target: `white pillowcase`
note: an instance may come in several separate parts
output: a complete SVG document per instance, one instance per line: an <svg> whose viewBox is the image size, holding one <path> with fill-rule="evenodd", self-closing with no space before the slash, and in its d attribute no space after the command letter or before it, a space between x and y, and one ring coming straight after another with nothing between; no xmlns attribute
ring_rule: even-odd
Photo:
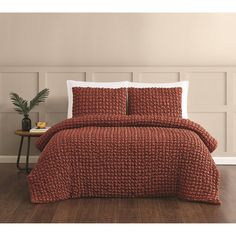
<svg viewBox="0 0 236 236"><path fill-rule="evenodd" d="M129 82L129 87L138 88L170 88L181 87L182 89L182 118L187 119L188 119L187 106L187 99L188 95L189 81L179 81L181 82L167 83L143 83L133 82Z"/></svg>
<svg viewBox="0 0 236 236"><path fill-rule="evenodd" d="M110 82L91 82L79 81L67 80L67 84L68 102L68 109L67 118L72 118L73 99L73 95L72 88L75 87L81 87L98 88L109 88L114 89L126 87L127 88L129 83L128 81Z"/></svg>

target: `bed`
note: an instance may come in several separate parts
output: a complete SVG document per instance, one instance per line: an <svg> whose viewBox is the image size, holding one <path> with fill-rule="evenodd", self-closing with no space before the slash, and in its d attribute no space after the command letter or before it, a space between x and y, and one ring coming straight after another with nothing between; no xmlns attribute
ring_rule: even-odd
<svg viewBox="0 0 236 236"><path fill-rule="evenodd" d="M219 193L219 173L210 154L217 148L217 141L200 125L186 118L186 108L183 103L186 92L183 88L187 84L170 85L146 86L124 84L121 86L113 83L114 88L95 87L86 85L77 87L69 85L69 103L73 101L73 104L69 104L68 119L56 124L37 140L36 146L42 152L37 164L28 176L30 196L33 203L45 203L72 198L89 197L176 197L185 200L220 204Z"/></svg>

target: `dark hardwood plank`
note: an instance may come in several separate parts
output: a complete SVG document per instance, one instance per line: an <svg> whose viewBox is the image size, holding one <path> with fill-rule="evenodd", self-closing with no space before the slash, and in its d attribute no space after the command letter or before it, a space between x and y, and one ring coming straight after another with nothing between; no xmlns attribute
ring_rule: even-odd
<svg viewBox="0 0 236 236"><path fill-rule="evenodd" d="M37 204L32 215L31 215L30 219L27 219L26 222L39 223L51 223L57 209L59 202L54 202L56 203L44 204Z"/></svg>
<svg viewBox="0 0 236 236"><path fill-rule="evenodd" d="M22 194L21 196L22 186L26 186L25 185L24 177L23 179L20 173L19 175L14 175L8 176L10 177L4 180L6 181L1 181L1 185L0 190L1 188L0 197L1 208L0 211L0 219L2 219L1 223L2 222L3 222L7 223L12 216L16 208L21 204L22 200ZM27 190L23 187L23 191Z"/></svg>
<svg viewBox="0 0 236 236"><path fill-rule="evenodd" d="M236 221L236 184L235 177L236 179L236 166L221 166L220 168L219 166L221 178L220 189L220 196L222 203L221 205L217 206L212 205L208 204L201 205L201 207L206 217L207 222L212 223L235 223Z"/></svg>
<svg viewBox="0 0 236 236"><path fill-rule="evenodd" d="M118 220L119 223L134 223L132 222L140 223L142 222L141 217L141 213L138 202L138 198L120 198L119 201Z"/></svg>
<svg viewBox="0 0 236 236"><path fill-rule="evenodd" d="M71 200L60 201L58 204L57 208L53 217L52 220L53 223L63 223L65 222L70 223L74 223L76 220L77 211L80 205L80 201L77 200L79 199L69 199Z"/></svg>
<svg viewBox="0 0 236 236"><path fill-rule="evenodd" d="M182 222L180 219L178 210L180 207L179 200L175 198L167 198L161 197L163 198L157 198L156 205L156 209L159 213L160 217L160 221L157 222L159 223L177 223ZM168 219L168 222L166 222L166 219Z"/></svg>
<svg viewBox="0 0 236 236"><path fill-rule="evenodd" d="M36 205L31 203L30 204L29 192L24 190L23 192L22 190L23 185L18 193L14 193L16 197L17 195L18 201L18 203L16 207L15 208L11 208L14 210L10 216L6 219L8 223L9 222L19 223L24 222L30 222L31 218L31 216L34 212L34 210L36 207ZM25 180L24 182L24 186L27 184Z"/></svg>
<svg viewBox="0 0 236 236"><path fill-rule="evenodd" d="M0 164L0 222L14 222L18 223L25 222L50 223L48 222L63 223L115 223L119 222L124 223L179 223L183 222L188 223L236 223L236 166L218 166L221 173L221 183L220 192L222 203L221 205L214 205L202 203L196 203L175 199L177 198L89 198L73 199L46 204L34 204L30 203L26 174L22 173L18 173L14 164Z"/></svg>
<svg viewBox="0 0 236 236"><path fill-rule="evenodd" d="M98 213L97 218L97 222L102 223L117 223L118 221L119 202L120 201L119 198L101 198L100 201Z"/></svg>
<svg viewBox="0 0 236 236"><path fill-rule="evenodd" d="M201 205L205 203L196 203L185 201L181 201L180 203L179 201L178 215L179 218L177 222L188 223L206 223L206 218L204 213L201 208Z"/></svg>
<svg viewBox="0 0 236 236"><path fill-rule="evenodd" d="M160 211L158 208L158 203L159 199L153 198L140 198L138 201L140 209L142 222L145 223L152 223L161 222L161 216Z"/></svg>
<svg viewBox="0 0 236 236"><path fill-rule="evenodd" d="M79 203L77 206L77 212L75 220L75 222L80 223L97 223L97 218L99 209L100 199L98 198L81 198L80 200L79 198Z"/></svg>

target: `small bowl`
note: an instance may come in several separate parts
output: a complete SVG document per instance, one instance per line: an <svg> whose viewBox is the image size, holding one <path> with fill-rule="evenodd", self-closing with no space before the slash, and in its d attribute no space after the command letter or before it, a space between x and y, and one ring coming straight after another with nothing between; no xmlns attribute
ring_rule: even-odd
<svg viewBox="0 0 236 236"><path fill-rule="evenodd" d="M40 129L45 129L47 124L47 122L40 122L42 121L38 122L35 123L37 128Z"/></svg>

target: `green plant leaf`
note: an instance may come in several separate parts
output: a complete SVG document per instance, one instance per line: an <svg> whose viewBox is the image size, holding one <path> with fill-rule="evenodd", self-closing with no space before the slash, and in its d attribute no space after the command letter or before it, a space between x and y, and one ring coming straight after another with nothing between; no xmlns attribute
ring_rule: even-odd
<svg viewBox="0 0 236 236"><path fill-rule="evenodd" d="M49 89L47 88L46 88L41 91L30 101L29 106L29 111L33 109L36 106L40 104L38 103L44 102L47 97L48 97L49 93Z"/></svg>
<svg viewBox="0 0 236 236"><path fill-rule="evenodd" d="M16 107L14 108L16 112L17 111L20 114L24 115L28 115L29 111L27 101L20 97L18 94L14 93L10 93L10 98L12 102Z"/></svg>
<svg viewBox="0 0 236 236"><path fill-rule="evenodd" d="M48 97L49 93L49 89L45 88L36 95L29 103L21 97L16 93L10 93L10 98L12 102L15 106L14 110L20 114L23 115L28 115L31 110L37 105L42 102L44 102L47 97Z"/></svg>

